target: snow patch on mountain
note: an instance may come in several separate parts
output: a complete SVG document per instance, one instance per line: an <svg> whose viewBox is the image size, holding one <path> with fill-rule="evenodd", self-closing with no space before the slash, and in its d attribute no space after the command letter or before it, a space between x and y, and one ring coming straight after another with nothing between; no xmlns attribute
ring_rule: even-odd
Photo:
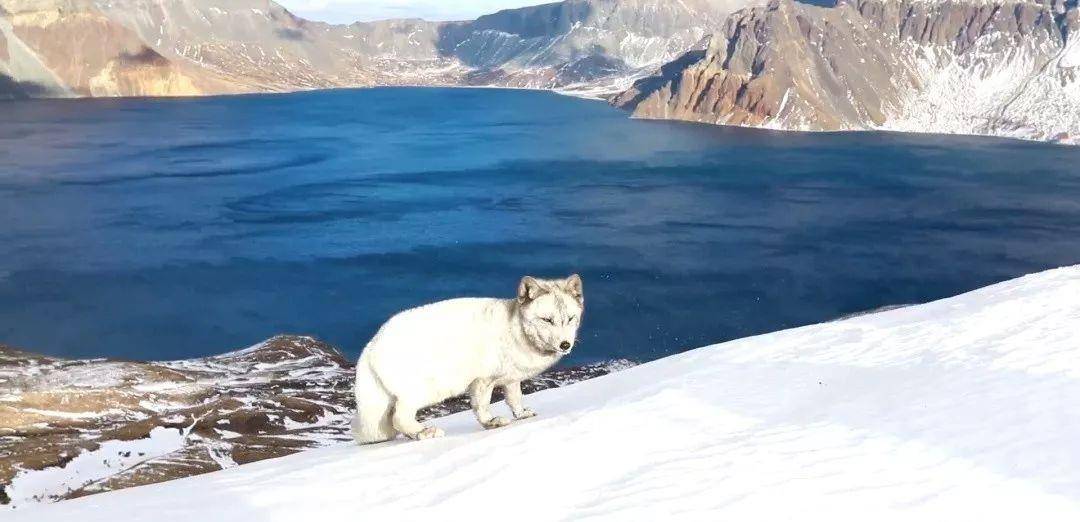
<svg viewBox="0 0 1080 522"><path fill-rule="evenodd" d="M899 131L997 135L1017 138L1049 141L1080 134L1080 83L1074 75L1066 74L1062 68L1076 42L1063 49L1049 41L1026 41L1018 47L1002 33L988 33L977 40L972 48L959 56L945 49L907 44L905 54L917 57L913 66L922 89L905 91L903 104L878 129Z"/></svg>
<svg viewBox="0 0 1080 522"><path fill-rule="evenodd" d="M184 429L157 427L150 432L148 437L132 441L113 440L104 442L97 449L80 453L62 467L52 467L41 470L25 470L16 475L5 489L13 505L29 504L64 495L74 489L82 488L140 464L169 454L182 448L187 433Z"/></svg>

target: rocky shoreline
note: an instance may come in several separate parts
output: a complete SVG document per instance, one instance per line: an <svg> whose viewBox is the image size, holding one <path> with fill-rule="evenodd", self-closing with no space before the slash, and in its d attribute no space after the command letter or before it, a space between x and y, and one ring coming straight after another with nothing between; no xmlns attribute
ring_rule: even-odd
<svg viewBox="0 0 1080 522"><path fill-rule="evenodd" d="M141 362L100 359L71 360L42 356L0 345L0 503L13 507L72 498L200 474L319 447L351 442L348 424L352 410L352 363L337 349L312 337L278 336L246 349L206 358L166 362ZM527 394L610 373L634 365L627 360L587 366L552 370L525 384ZM460 397L423 410L420 416L426 419L468 409L467 401Z"/></svg>

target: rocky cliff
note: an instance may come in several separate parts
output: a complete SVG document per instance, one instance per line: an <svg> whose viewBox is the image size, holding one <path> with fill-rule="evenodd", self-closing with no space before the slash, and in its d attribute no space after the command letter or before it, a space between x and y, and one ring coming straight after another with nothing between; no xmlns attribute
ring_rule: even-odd
<svg viewBox="0 0 1080 522"><path fill-rule="evenodd" d="M207 358L167 362L144 362L105 360L70 360L36 355L0 345L0 503L17 507L184 477L352 440L347 428L353 410L351 365L337 349L310 337L278 336L243 350ZM624 360L604 364L552 370L523 384L526 394L594 377L632 365ZM465 398L456 398L420 411L421 418L433 418L469 408Z"/></svg>
<svg viewBox="0 0 1080 522"><path fill-rule="evenodd" d="M338 25L306 21L269 0L0 0L0 97L59 96L178 95L286 91L316 88L385 85L485 85L578 90L584 92L616 92L697 44L732 11L757 0L569 0L560 3L502 11L473 21L438 23L412 19Z"/></svg>
<svg viewBox="0 0 1080 522"><path fill-rule="evenodd" d="M239 90L225 82L217 75L199 70L189 64L168 59L146 44L133 29L117 22L92 3L81 0L21 0L14 2L4 0L0 5L0 38L6 42L7 53L0 53L0 96L19 97L72 96L110 96L121 95L152 96L187 95L208 92L234 92Z"/></svg>
<svg viewBox="0 0 1080 522"><path fill-rule="evenodd" d="M676 119L721 124L813 131L881 129L888 130L997 135L1075 143L1080 141L1080 13L1075 0L842 0L834 7L819 7L786 0L774 0L771 4L741 10L730 17L704 50L687 54L613 100L640 118Z"/></svg>

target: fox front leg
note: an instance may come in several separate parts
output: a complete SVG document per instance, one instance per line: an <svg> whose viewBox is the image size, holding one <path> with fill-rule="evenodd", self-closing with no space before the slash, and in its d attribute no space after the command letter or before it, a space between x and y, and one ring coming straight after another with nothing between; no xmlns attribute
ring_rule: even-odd
<svg viewBox="0 0 1080 522"><path fill-rule="evenodd" d="M478 380L473 382L470 388L470 403L478 421L485 429L492 429L502 427L508 425L510 421L503 417L497 417L490 414L489 407L492 393L494 386L489 382Z"/></svg>
<svg viewBox="0 0 1080 522"><path fill-rule="evenodd" d="M536 413L523 405L523 397L519 381L504 386L505 400L513 413L514 419L519 420L536 416Z"/></svg>

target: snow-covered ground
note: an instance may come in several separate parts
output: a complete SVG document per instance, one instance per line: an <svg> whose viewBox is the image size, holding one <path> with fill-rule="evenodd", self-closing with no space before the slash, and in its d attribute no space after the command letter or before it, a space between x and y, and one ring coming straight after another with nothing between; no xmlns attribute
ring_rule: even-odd
<svg viewBox="0 0 1080 522"><path fill-rule="evenodd" d="M896 520L1080 520L1080 268L1076 266L1033 275L946 300L720 344L650 363L597 379L534 394L526 400L541 416L498 430L483 432L467 412L439 420L447 438L363 447L345 444L186 479L3 513L4 520L83 522L136 519L240 521L353 520L487 520Z"/></svg>

